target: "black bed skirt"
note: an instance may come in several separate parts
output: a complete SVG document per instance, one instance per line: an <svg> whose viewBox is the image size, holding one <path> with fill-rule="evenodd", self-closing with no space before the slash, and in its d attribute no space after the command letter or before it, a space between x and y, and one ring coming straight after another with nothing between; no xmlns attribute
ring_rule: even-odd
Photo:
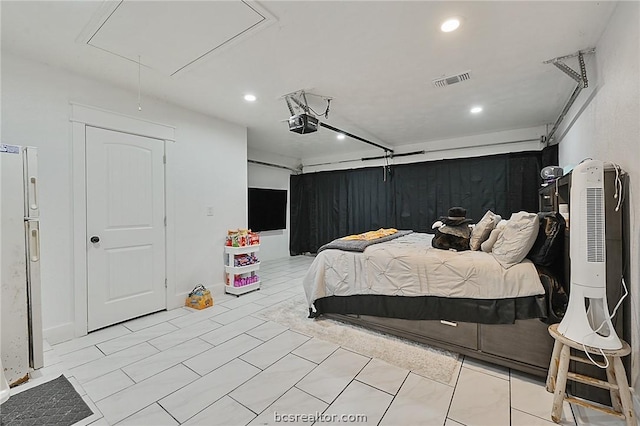
<svg viewBox="0 0 640 426"><path fill-rule="evenodd" d="M545 321L548 317L547 302L545 295L533 296L505 299L490 299L484 300L461 298L448 298L432 296L418 296L414 297L375 295L354 295L352 296L333 296L317 299L314 303L316 311L310 310L310 318L316 317L326 313L349 314L365 315L413 320L442 320L490 324L513 324L515 320L539 318Z"/></svg>
<svg viewBox="0 0 640 426"><path fill-rule="evenodd" d="M513 324L517 320L521 320L538 318L549 324L560 322L566 310L568 302L568 296L556 275L548 268L536 266L539 278L546 293L540 295L502 299L449 298L433 296L417 296L413 297L380 295L331 296L318 299L314 302L315 311L309 309L309 318L314 318L326 313L364 315L412 320L442 320L488 324Z"/></svg>

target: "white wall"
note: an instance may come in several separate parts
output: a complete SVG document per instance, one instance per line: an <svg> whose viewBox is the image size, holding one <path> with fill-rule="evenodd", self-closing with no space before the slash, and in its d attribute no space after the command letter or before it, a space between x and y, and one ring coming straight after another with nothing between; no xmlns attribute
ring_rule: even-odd
<svg viewBox="0 0 640 426"><path fill-rule="evenodd" d="M223 246L227 228L247 227L247 179L246 128L226 122L143 96L143 111L137 112L137 94L64 71L13 56L2 52L2 142L39 147L39 170L41 182L42 293L45 335L54 342L73 337L74 313L72 215L70 100L176 127L176 142L168 144L167 191L173 191L174 206L167 206L175 212L175 260L176 276L175 295L169 295L168 304L174 304L196 284L201 283L220 291L223 285ZM214 216L206 216L206 208L214 206Z"/></svg>
<svg viewBox="0 0 640 426"><path fill-rule="evenodd" d="M290 217L290 183L289 179L291 174L289 170L254 164L250 163L248 167L248 186L258 188L282 189L287 190L287 200L286 229L282 230L264 231L260 233L261 236L259 257L261 261L283 258L289 256L289 239ZM271 164L281 164L275 162Z"/></svg>
<svg viewBox="0 0 640 426"><path fill-rule="evenodd" d="M640 125L640 63L638 55L640 51L640 2L619 2L605 31L596 47L595 62L597 81L592 74L588 76L591 84L595 84L590 97L574 105L572 114L578 114L569 129L561 129L560 134L566 133L559 145L560 166L575 165L587 157L618 163L629 174L630 182L626 189L630 218L630 283L632 336L632 382L637 394L640 395Z"/></svg>

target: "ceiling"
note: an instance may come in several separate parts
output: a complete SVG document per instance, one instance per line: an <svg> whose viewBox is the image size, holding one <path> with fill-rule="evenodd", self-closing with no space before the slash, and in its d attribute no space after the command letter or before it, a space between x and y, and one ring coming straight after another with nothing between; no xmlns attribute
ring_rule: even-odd
<svg viewBox="0 0 640 426"><path fill-rule="evenodd" d="M595 46L615 6L615 2L550 1L484 2L322 1L113 1L2 1L2 49L137 92L139 59L143 96L151 96L248 127L248 148L297 159L317 158L331 154L370 151L370 146L352 139L337 141L335 133L326 129L305 136L289 132L285 120L290 115L282 95L300 90L333 98L327 124L401 152L404 145L541 125L554 122L576 83L559 70L543 61ZM433 79L470 70L471 79L445 88L434 88ZM451 16L461 17L461 28L451 33L440 32L440 23ZM310 97L311 106L320 113L326 105L322 98ZM256 95L257 101L249 104L242 97L248 92ZM471 106L482 105L481 114L470 114Z"/></svg>

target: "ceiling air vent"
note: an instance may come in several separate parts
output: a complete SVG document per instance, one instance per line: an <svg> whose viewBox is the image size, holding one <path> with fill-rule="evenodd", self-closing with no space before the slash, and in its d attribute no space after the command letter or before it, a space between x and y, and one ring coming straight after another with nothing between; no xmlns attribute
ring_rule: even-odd
<svg viewBox="0 0 640 426"><path fill-rule="evenodd" d="M453 84L462 82L470 79L470 71L465 72L454 75L440 78L432 80L433 85L436 87L445 87Z"/></svg>

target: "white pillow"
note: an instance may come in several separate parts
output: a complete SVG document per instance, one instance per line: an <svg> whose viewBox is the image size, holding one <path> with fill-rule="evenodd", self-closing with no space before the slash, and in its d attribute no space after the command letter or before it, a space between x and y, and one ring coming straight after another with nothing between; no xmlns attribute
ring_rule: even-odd
<svg viewBox="0 0 640 426"><path fill-rule="evenodd" d="M522 261L533 246L537 237L539 229L539 219L536 213L521 212L513 213L498 237L493 247L492 252L494 257L504 268L508 268Z"/></svg>
<svg viewBox="0 0 640 426"><path fill-rule="evenodd" d="M506 220L501 220L491 232L487 240L481 244L481 249L483 252L490 253L492 250L494 245L507 222Z"/></svg>
<svg viewBox="0 0 640 426"><path fill-rule="evenodd" d="M482 218L473 228L471 233L470 242L470 250L480 250L482 243L489 238L491 232L495 227L500 220L500 216L493 213L492 211L488 210Z"/></svg>

